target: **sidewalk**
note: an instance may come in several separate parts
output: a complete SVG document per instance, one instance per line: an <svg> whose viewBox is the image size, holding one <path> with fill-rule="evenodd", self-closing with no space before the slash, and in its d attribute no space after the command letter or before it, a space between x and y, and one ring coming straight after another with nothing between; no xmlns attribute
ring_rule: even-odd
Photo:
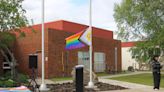
<svg viewBox="0 0 164 92"><path fill-rule="evenodd" d="M157 91L154 91L152 86L143 85L139 84L132 83L119 81L107 79L100 79L102 78L98 79L102 82L107 83L114 85L116 85L128 88L130 89L123 90L109 91L102 91L105 92L155 92ZM158 92L164 92L164 88L161 88Z"/></svg>
<svg viewBox="0 0 164 92"><path fill-rule="evenodd" d="M107 78L117 77L131 75L146 73L150 73L152 72L147 72L148 71L144 72L135 72L127 74L122 74L114 75L99 77L99 81L102 82L114 85L116 85L128 88L130 89L122 90L108 91L100 91L103 92L155 92L157 91L154 91L152 86L149 86L140 84L125 82L119 81L108 79ZM72 82L72 80L64 81L60 81L54 82L50 80L46 79L45 82L47 84L63 83L66 82ZM37 79L37 83L40 84L41 84L41 79ZM164 88L162 88L158 91L157 92L164 92Z"/></svg>
<svg viewBox="0 0 164 92"><path fill-rule="evenodd" d="M152 86L150 86L139 84L126 82L114 80L108 79L106 78L121 77L122 76L133 75L145 73L152 73L149 71L142 71L144 72L140 71L142 72L135 72L127 74L123 74L113 75L107 76L99 77L99 81L106 83L113 84L111 85L116 85L128 88L130 89L122 90L108 91L102 91L105 92L155 92L157 91L154 91ZM161 88L158 92L164 92L164 88ZM163 72L162 73L163 75Z"/></svg>
<svg viewBox="0 0 164 92"><path fill-rule="evenodd" d="M114 85L116 85L128 88L130 89L122 90L108 91L100 91L103 92L155 92L157 91L154 91L152 86L143 85L134 83L125 82L119 81L108 79L99 78L100 83L101 82L108 83ZM54 82L50 80L46 79L45 82L47 84L53 84L58 83L71 82L71 80L69 81L62 81ZM158 92L164 92L164 88L161 88ZM41 80L39 79L37 80L38 84L41 84Z"/></svg>
<svg viewBox="0 0 164 92"><path fill-rule="evenodd" d="M118 74L106 76L98 77L101 78L105 79L108 78L119 77L124 76L133 75L146 73L152 73L149 71L140 71L138 72L133 72L125 74Z"/></svg>
<svg viewBox="0 0 164 92"><path fill-rule="evenodd" d="M55 82L49 79L45 79L45 84L55 84L59 83L60 84L68 82L74 82L71 80L61 81L57 81ZM37 79L36 78L36 82L40 85L42 81L41 82L41 78Z"/></svg>

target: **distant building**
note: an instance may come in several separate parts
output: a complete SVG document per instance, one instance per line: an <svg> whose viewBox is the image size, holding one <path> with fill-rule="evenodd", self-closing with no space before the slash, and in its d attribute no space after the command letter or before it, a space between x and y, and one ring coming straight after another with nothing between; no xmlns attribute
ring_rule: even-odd
<svg viewBox="0 0 164 92"><path fill-rule="evenodd" d="M89 52L88 54L89 49L88 46L82 48L69 51L65 50L65 38L66 38L78 32L79 32L84 30L89 26L80 24L62 20L58 21L57 21L46 23L45 24L45 72L46 78L56 77L61 76L70 76L72 70L74 66L78 64L82 64L85 65L85 68L89 68ZM106 72L115 71L120 71L122 70L121 53L121 41L113 39L113 32L111 31L93 27L93 70L96 72L101 72L108 71ZM26 33L26 37L22 38L16 40L14 47L14 51L16 59L18 60L19 66L18 65L19 70L25 73L29 74L31 71L28 66L29 62L29 54L37 54L38 56L38 72L40 76L41 74L41 24L40 24L30 27L20 29ZM33 29L36 31L31 31Z"/></svg>
<svg viewBox="0 0 164 92"><path fill-rule="evenodd" d="M131 66L135 69L139 69L139 65L136 60L132 58L132 55L130 51L129 53L130 48L134 47L135 46L135 42L122 42L122 70L127 70L129 66Z"/></svg>

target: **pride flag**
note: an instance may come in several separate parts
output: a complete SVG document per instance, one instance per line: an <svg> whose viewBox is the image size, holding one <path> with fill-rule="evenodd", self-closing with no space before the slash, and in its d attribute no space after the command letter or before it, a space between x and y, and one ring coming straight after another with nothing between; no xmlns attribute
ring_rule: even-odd
<svg viewBox="0 0 164 92"><path fill-rule="evenodd" d="M71 36L67 38L66 39L66 49L68 50L80 48L86 46L86 45L91 46L92 45L91 40L91 31L90 27L88 28L84 31L82 31Z"/></svg>
<svg viewBox="0 0 164 92"><path fill-rule="evenodd" d="M83 31L80 32L75 34L65 39L66 41L66 49L69 50L74 49L81 48L85 46L86 45L79 40L81 36L83 33Z"/></svg>
<svg viewBox="0 0 164 92"><path fill-rule="evenodd" d="M90 27L86 29L86 30L81 36L79 40L86 44L86 45L91 46L92 45L91 38L91 31Z"/></svg>

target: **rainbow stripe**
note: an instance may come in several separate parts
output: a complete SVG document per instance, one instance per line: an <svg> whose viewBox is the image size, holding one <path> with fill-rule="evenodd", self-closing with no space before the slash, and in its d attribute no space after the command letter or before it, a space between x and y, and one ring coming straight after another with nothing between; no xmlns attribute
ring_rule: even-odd
<svg viewBox="0 0 164 92"><path fill-rule="evenodd" d="M68 50L80 48L85 46L85 44L84 44L80 41L79 40L80 37L83 33L83 31L80 32L71 36L67 38L66 39L66 49Z"/></svg>

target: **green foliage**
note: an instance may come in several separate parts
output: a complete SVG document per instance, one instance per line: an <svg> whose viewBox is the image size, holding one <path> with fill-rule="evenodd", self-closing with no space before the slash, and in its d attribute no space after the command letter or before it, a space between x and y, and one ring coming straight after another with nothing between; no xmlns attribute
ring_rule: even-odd
<svg viewBox="0 0 164 92"><path fill-rule="evenodd" d="M0 87L4 86L3 85L3 81L0 80Z"/></svg>
<svg viewBox="0 0 164 92"><path fill-rule="evenodd" d="M15 40L16 39L14 35L8 32L0 32L0 48L5 48L3 47L11 46Z"/></svg>
<svg viewBox="0 0 164 92"><path fill-rule="evenodd" d="M7 72L2 76L3 78L3 80L13 79L11 77L11 72Z"/></svg>
<svg viewBox="0 0 164 92"><path fill-rule="evenodd" d="M129 51L131 52L132 56L132 58L136 59L136 61L143 62L147 62L147 63L151 60L154 55L160 55L160 53L162 53L161 49L160 48L152 47L151 43L149 42L138 42L137 44L136 42L136 47L131 48Z"/></svg>
<svg viewBox="0 0 164 92"><path fill-rule="evenodd" d="M123 0L121 4L116 4L114 10L115 11L114 16L115 20L117 23L119 29L118 36L118 37L123 38L127 40L133 40L131 39L140 40L152 40L153 38L157 45L158 44L161 44L160 41L155 41L160 39L154 39L155 38L160 37L164 38L163 37L158 35L164 35L163 33L164 29L164 10L163 12L164 6L164 2L161 0ZM161 41L163 42L162 39Z"/></svg>
<svg viewBox="0 0 164 92"><path fill-rule="evenodd" d="M2 48L8 46L12 44L12 41L13 43L15 39L14 35L11 34L13 30L14 32L16 31L21 34L25 35L26 34L22 34L24 33L20 31L19 28L26 26L27 23L28 25L28 22L25 16L24 17L25 11L22 7L22 4L23 0L0 0L0 48Z"/></svg>
<svg viewBox="0 0 164 92"><path fill-rule="evenodd" d="M10 62L14 63L12 64L14 65L9 67L11 67L11 71L12 75L11 75L13 78L14 80L15 72L16 69L15 68L17 64L14 56L11 50L12 49L10 49L14 42L16 38L14 34L12 34L17 32L19 34L20 32L20 36L25 36L25 33L20 30L21 27L25 27L28 23L28 22L25 16L24 17L25 11L22 7L22 4L23 0L0 0L0 51L3 56L5 60L5 61ZM10 84L10 82L7 82L7 84Z"/></svg>
<svg viewBox="0 0 164 92"><path fill-rule="evenodd" d="M0 79L0 87L12 87L17 83L11 79L11 73L10 72L6 72Z"/></svg>
<svg viewBox="0 0 164 92"><path fill-rule="evenodd" d="M118 37L120 39L124 41L131 41L138 40L143 42L138 42L136 43L136 47L131 49L130 51L132 52L134 58L135 58L140 61L144 62L149 60L151 56L155 54L159 54L162 52L164 52L164 11L164 4L163 0L123 0L122 3L118 4L115 5L114 12L115 10L114 16L115 20L117 23L117 24L119 31L117 31Z"/></svg>
<svg viewBox="0 0 164 92"><path fill-rule="evenodd" d="M28 83L28 76L23 74L18 74L17 82L20 83Z"/></svg>
<svg viewBox="0 0 164 92"><path fill-rule="evenodd" d="M0 87L9 87L20 86L22 84L27 84L28 82L28 76L20 73L18 73L18 75L16 79L17 80L12 80L11 75L11 74L12 73L8 72L6 73L1 77L0 78Z"/></svg>
<svg viewBox="0 0 164 92"><path fill-rule="evenodd" d="M129 66L127 70L133 72L134 70L133 66Z"/></svg>
<svg viewBox="0 0 164 92"><path fill-rule="evenodd" d="M16 82L10 79L5 81L4 82L3 86L6 87L13 87L16 83Z"/></svg>
<svg viewBox="0 0 164 92"><path fill-rule="evenodd" d="M25 11L22 7L22 4L23 0L0 0L0 16L1 14L0 18L1 22L0 20L0 29L1 33L3 31L10 31L14 29L18 29L18 28L26 26L27 22L27 20L25 16L24 17Z"/></svg>

